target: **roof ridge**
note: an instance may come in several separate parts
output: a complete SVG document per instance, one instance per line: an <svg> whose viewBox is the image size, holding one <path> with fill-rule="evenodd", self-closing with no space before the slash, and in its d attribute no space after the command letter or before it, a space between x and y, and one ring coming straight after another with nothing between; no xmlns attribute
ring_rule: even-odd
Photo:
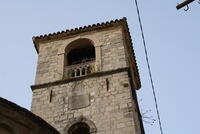
<svg viewBox="0 0 200 134"><path fill-rule="evenodd" d="M69 33L81 31L83 30L83 31L88 29L91 28L95 27L99 27L107 25L114 23L120 22L122 21L126 21L127 19L126 17L122 17L124 18L112 20L104 22L94 24L90 25L81 26L77 28L66 29L66 30L56 32L42 35L36 36L31 37L33 38L33 40L41 38L45 38L45 37L57 35L65 33Z"/></svg>

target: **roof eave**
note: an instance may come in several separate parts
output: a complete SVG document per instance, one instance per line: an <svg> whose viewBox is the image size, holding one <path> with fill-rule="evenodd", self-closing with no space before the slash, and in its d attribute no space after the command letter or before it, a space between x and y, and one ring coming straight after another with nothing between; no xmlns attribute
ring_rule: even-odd
<svg viewBox="0 0 200 134"><path fill-rule="evenodd" d="M35 48L37 53L39 53L39 46L37 42L35 37L32 37L32 38L34 45Z"/></svg>
<svg viewBox="0 0 200 134"><path fill-rule="evenodd" d="M36 36L32 38L33 40L34 45L37 52L38 54L39 52L39 44L40 42L44 42L52 40L65 38L70 36L75 35L86 32L88 32L96 30L103 29L114 26L114 25L119 24L122 22L126 21L126 20L125 16L124 18L117 20L119 19L109 21L95 24L86 26L73 29L63 31L55 33L51 33L47 35L48 34L37 36Z"/></svg>

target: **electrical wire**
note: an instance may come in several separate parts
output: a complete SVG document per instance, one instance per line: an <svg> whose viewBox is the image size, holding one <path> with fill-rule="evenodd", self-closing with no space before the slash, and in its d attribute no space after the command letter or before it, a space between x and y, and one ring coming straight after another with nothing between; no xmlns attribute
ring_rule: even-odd
<svg viewBox="0 0 200 134"><path fill-rule="evenodd" d="M158 108L157 100L154 86L152 75L149 61L148 56L148 54L146 44L144 35L143 28L142 24L141 19L139 8L137 0L135 0L135 3L137 11L138 18L140 26L140 28L142 35L143 42L145 54L146 59L149 73L151 84L154 98L156 110L158 118L159 123L160 133L163 134L162 123L161 125L161 120Z"/></svg>

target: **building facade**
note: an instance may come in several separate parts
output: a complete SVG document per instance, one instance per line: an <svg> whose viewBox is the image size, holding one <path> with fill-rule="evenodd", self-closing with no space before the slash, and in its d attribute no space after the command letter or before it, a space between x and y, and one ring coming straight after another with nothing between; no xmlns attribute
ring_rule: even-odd
<svg viewBox="0 0 200 134"><path fill-rule="evenodd" d="M38 52L38 60L35 84L31 86L33 93L31 111L42 118L55 128L62 134L123 134L143 134L144 132L142 121L137 100L136 92L141 86L136 62L126 18L122 19L78 28L42 36L33 37L33 41L37 52Z"/></svg>

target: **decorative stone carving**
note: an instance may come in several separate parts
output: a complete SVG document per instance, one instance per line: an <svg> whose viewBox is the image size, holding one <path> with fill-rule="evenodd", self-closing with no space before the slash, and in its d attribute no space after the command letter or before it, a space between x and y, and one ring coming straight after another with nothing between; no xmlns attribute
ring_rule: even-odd
<svg viewBox="0 0 200 134"><path fill-rule="evenodd" d="M68 66L65 68L64 75L64 79L76 77L79 77L87 75L95 72L95 66L94 68L95 64L95 60L87 62L86 62L79 64Z"/></svg>

